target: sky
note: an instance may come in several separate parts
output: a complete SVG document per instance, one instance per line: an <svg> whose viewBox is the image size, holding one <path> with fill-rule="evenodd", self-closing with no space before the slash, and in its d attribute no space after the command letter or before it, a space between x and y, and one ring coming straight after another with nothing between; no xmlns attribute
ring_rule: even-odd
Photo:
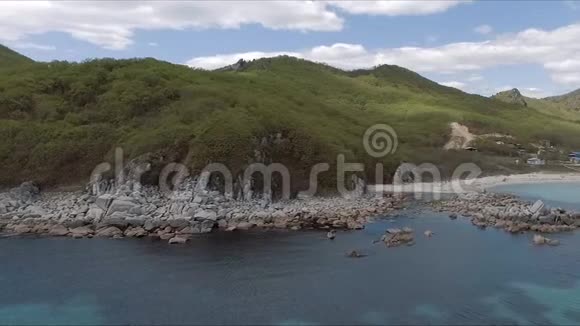
<svg viewBox="0 0 580 326"><path fill-rule="evenodd" d="M123 58L152 57L197 68L213 69L233 63L242 58L247 60L285 54L325 63L346 70L371 67L383 64L396 64L412 70L442 84L485 96L516 87L526 96L541 97L561 94L580 88L580 1L430 1L175 1L0 1L0 43L39 61L65 60L74 61L105 57Z"/></svg>

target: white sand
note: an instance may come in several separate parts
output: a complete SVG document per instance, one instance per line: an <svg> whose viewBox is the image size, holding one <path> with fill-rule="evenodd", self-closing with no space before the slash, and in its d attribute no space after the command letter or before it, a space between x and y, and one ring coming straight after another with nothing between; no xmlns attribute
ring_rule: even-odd
<svg viewBox="0 0 580 326"><path fill-rule="evenodd" d="M417 183L401 185L395 185L389 184L369 186L369 191L403 192L408 193L459 193L480 192L492 187L500 185L543 183L563 182L580 183L580 173L565 173L537 172L539 173L520 174L500 176L491 176L466 180L456 181L451 181L428 183Z"/></svg>

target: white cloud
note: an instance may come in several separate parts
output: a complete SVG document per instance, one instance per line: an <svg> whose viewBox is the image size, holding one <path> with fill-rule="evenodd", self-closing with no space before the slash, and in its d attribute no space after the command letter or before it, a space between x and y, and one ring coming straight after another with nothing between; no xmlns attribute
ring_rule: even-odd
<svg viewBox="0 0 580 326"><path fill-rule="evenodd" d="M158 45L158 43L154 42L150 42L149 41L148 46L155 47L159 46Z"/></svg>
<svg viewBox="0 0 580 326"><path fill-rule="evenodd" d="M470 82L475 82L484 80L484 77L478 74L473 74L471 75L466 79Z"/></svg>
<svg viewBox="0 0 580 326"><path fill-rule="evenodd" d="M388 48L369 51L361 45L351 44L338 44L328 47L319 47L309 50L286 52L263 53L264 57L286 54L321 62L345 69L366 68L382 64L396 64L420 72L454 73L459 72L474 72L487 68L505 65L532 64L542 65L556 83L571 85L580 85L580 24L573 24L552 30L528 29L518 33L498 36L494 39L480 42L458 42L435 47L410 47ZM217 56L192 59L187 63L193 66L205 68L211 68L217 65L223 65L232 64L227 59L234 56L243 58L243 54L229 54Z"/></svg>
<svg viewBox="0 0 580 326"><path fill-rule="evenodd" d="M334 31L342 29L343 19L330 10L325 3L309 1L296 2L292 1L243 1L231 2L215 1L211 2L197 1L155 1L147 2L125 1L10 1L0 1L0 40L19 40L30 34L39 34L51 31L68 33L73 37L110 49L122 49L131 44L134 31L138 29L171 29L238 28L246 24L259 24L267 28L307 31Z"/></svg>
<svg viewBox="0 0 580 326"><path fill-rule="evenodd" d="M532 87L525 87L523 88L519 88L521 94L527 97L536 98L542 98L547 97L552 95L552 94L540 88Z"/></svg>
<svg viewBox="0 0 580 326"><path fill-rule="evenodd" d="M136 30L187 29L206 29L211 28L236 29L249 24L258 24L266 28L276 30L319 31L337 31L342 29L344 21L336 12L355 14L382 15L423 15L441 12L458 5L462 1L451 0L449 1L369 1L365 2L355 1L342 2L330 1L153 1L142 2L134 1L0 1L0 41L12 41L21 40L29 35L50 32L60 32L68 34L75 38L109 49L117 50L125 48L133 43L133 35Z"/></svg>
<svg viewBox="0 0 580 326"><path fill-rule="evenodd" d="M12 47L18 49L30 49L44 51L52 51L57 49L53 46L34 43L28 42L15 42L8 44Z"/></svg>
<svg viewBox="0 0 580 326"><path fill-rule="evenodd" d="M345 11L351 14L387 15L388 16L411 15L426 15L443 12L462 3L469 2L469 1L448 0L444 1L431 0L423 1L418 0L414 1L402 1L393 0L389 1L328 1L328 3Z"/></svg>
<svg viewBox="0 0 580 326"><path fill-rule="evenodd" d="M456 81L450 81L446 82L440 82L441 85L455 88L460 89L462 90L466 88L467 84L462 82Z"/></svg>
<svg viewBox="0 0 580 326"><path fill-rule="evenodd" d="M493 32L493 28L489 25L479 25L481 26L477 26L474 30L475 32L480 34L485 35L489 34Z"/></svg>

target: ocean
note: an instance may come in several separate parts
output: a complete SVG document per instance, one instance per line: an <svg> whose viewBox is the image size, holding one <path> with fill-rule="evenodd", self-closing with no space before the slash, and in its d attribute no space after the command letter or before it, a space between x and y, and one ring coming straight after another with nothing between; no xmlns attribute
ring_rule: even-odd
<svg viewBox="0 0 580 326"><path fill-rule="evenodd" d="M411 207L394 217L385 217L370 224L363 230L338 232L335 241L327 240L324 233L312 231L255 231L209 234L197 237L185 245L168 246L166 242L143 239L85 239L25 237L0 239L0 324L75 324L140 324L264 324L289 325L368 324L580 324L580 236L572 232L549 236L562 241L559 247L532 246L532 233L513 235L497 229L479 230L465 218L450 220L447 215L419 207ZM552 196L556 191L580 193L580 186L550 184L515 186L495 190L520 193L527 198L541 198L574 205L573 197ZM379 239L387 228L405 226L415 229L415 246L392 248L372 241ZM346 252L356 250L368 256L361 258L347 258ZM436 234L429 239L422 234L430 229Z"/></svg>

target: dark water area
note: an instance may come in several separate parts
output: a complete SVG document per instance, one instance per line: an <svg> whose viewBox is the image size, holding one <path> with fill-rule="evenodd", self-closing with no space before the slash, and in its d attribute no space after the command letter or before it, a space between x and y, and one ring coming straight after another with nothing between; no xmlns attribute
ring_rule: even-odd
<svg viewBox="0 0 580 326"><path fill-rule="evenodd" d="M327 240L323 232L256 231L233 233L215 233L197 237L185 245L168 246L166 242L134 239L0 238L0 324L275 324L279 325L332 324L579 324L580 319L580 236L574 233L550 235L562 243L558 248L531 245L532 234L514 235L494 229L480 230L464 218L450 220L447 215L420 209L410 209L395 218L381 220L360 231L338 232L335 241ZM410 247L388 248L372 241L380 238L386 228L408 226L415 230L416 245ZM369 255L363 258L347 258L344 253L354 249ZM436 234L430 239L423 235L424 230L431 230Z"/></svg>

